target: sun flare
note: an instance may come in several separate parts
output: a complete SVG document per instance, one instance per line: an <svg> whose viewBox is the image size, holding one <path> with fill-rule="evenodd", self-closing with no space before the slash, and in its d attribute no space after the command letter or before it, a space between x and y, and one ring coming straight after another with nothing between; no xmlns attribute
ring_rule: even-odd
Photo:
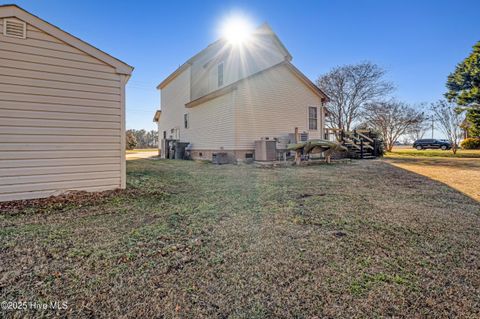
<svg viewBox="0 0 480 319"><path fill-rule="evenodd" d="M225 20L222 26L221 31L222 37L224 37L230 44L235 45L240 45L246 43L250 39L252 32L253 28L251 23L245 17L239 16L232 16Z"/></svg>

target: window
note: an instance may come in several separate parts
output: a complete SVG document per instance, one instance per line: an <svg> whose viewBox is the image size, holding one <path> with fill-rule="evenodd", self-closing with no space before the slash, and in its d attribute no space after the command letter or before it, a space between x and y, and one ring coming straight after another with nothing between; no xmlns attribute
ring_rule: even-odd
<svg viewBox="0 0 480 319"><path fill-rule="evenodd" d="M223 86L224 82L224 64L223 62L219 64L218 63L217 70L217 81L218 87L219 87Z"/></svg>
<svg viewBox="0 0 480 319"><path fill-rule="evenodd" d="M187 129L189 128L189 119L188 114L184 114L184 128Z"/></svg>
<svg viewBox="0 0 480 319"><path fill-rule="evenodd" d="M318 121L317 114L318 110L317 107L309 107L308 110L308 116L309 126L309 130L317 130L318 128Z"/></svg>
<svg viewBox="0 0 480 319"><path fill-rule="evenodd" d="M26 37L26 24L25 22L14 19L4 19L4 25L3 32L5 36L20 38L25 39Z"/></svg>

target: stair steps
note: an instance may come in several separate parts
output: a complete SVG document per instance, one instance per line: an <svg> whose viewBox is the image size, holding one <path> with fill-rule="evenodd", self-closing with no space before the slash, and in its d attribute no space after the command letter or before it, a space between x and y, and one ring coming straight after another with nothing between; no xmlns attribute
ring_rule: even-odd
<svg viewBox="0 0 480 319"><path fill-rule="evenodd" d="M360 132L356 131L350 132L342 132L341 137L341 141L344 146L348 148L348 157L360 159L373 159L379 156L378 149L378 145L379 141L374 139L369 136L371 132L365 131Z"/></svg>

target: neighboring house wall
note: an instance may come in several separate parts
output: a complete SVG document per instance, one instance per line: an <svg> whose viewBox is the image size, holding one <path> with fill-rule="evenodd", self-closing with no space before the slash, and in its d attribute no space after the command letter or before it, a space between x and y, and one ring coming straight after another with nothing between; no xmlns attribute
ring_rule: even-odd
<svg viewBox="0 0 480 319"><path fill-rule="evenodd" d="M235 149L240 150L254 150L254 141L264 137L276 137L293 133L296 127L302 132L309 132L309 138L322 138L323 127L323 110L321 98L316 94L283 64L281 64L239 83L235 96L236 142ZM317 130L309 130L308 123L308 106L317 107L318 121Z"/></svg>
<svg viewBox="0 0 480 319"><path fill-rule="evenodd" d="M0 201L43 197L71 190L94 191L125 187L124 144L124 92L127 76L116 72L115 68L29 24L27 26L27 39L3 36L4 19L0 19Z"/></svg>

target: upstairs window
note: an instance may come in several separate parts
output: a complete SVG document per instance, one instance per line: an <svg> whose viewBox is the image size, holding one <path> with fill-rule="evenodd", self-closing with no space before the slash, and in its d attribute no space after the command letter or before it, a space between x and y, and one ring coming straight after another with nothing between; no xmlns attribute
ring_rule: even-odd
<svg viewBox="0 0 480 319"><path fill-rule="evenodd" d="M184 128L187 129L189 128L189 119L188 114L184 114Z"/></svg>
<svg viewBox="0 0 480 319"><path fill-rule="evenodd" d="M224 82L224 64L223 62L219 64L218 63L217 70L217 81L218 87L219 87L223 86Z"/></svg>
<svg viewBox="0 0 480 319"><path fill-rule="evenodd" d="M4 19L4 25L3 32L5 36L20 38L25 39L26 37L26 24L25 22L14 19Z"/></svg>
<svg viewBox="0 0 480 319"><path fill-rule="evenodd" d="M317 130L318 128L318 111L317 107L309 107L308 110L308 116L309 126L309 130Z"/></svg>

